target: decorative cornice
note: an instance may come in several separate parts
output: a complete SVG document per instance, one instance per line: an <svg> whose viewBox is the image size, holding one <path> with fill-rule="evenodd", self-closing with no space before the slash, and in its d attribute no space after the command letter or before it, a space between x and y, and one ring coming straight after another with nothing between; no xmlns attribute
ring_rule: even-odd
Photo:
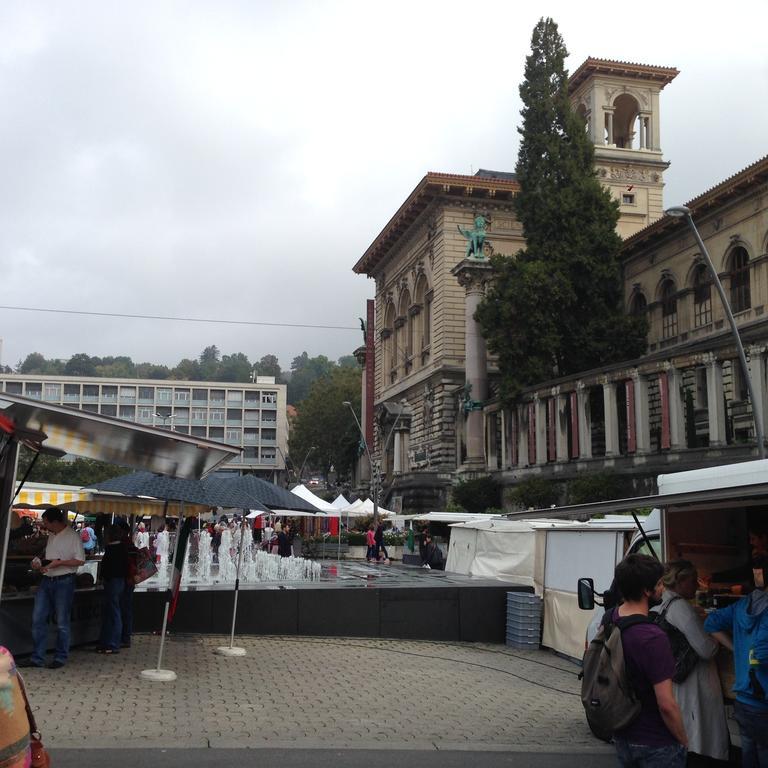
<svg viewBox="0 0 768 768"><path fill-rule="evenodd" d="M679 70L673 67L664 67L588 57L575 71L570 77L568 85L570 95L584 82L591 77L597 75L604 75L634 78L638 80L652 81L659 84L662 89L679 75Z"/></svg>
<svg viewBox="0 0 768 768"><path fill-rule="evenodd" d="M427 207L435 200L442 197L465 199L470 198L479 203L490 200L496 203L500 201L510 201L519 190L518 181L510 179L429 172L419 183L353 268L354 273L371 275L376 267Z"/></svg>

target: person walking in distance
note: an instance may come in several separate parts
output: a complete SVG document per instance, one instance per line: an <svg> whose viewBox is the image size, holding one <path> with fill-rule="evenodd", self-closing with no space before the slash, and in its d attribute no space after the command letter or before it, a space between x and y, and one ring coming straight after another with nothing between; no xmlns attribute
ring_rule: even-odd
<svg viewBox="0 0 768 768"><path fill-rule="evenodd" d="M614 734L614 743L620 764L628 768L683 768L686 763L688 741L680 709L673 694L672 679L675 673L675 661L668 637L664 631L650 620L624 628L621 637L627 674L641 703L641 713L624 729ZM632 554L617 565L615 572L616 584L624 601L612 611L612 621L636 615L648 617L650 607L660 604L663 588L662 577L665 569L656 559L646 555Z"/></svg>

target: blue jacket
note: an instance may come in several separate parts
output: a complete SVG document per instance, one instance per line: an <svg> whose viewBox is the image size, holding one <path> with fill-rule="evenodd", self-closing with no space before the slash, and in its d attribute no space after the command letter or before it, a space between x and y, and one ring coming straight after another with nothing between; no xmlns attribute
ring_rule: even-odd
<svg viewBox="0 0 768 768"><path fill-rule="evenodd" d="M747 705L768 711L768 592L756 589L752 594L725 608L715 611L706 618L703 628L708 632L726 631L732 633L734 648L735 682L733 689L737 700Z"/></svg>

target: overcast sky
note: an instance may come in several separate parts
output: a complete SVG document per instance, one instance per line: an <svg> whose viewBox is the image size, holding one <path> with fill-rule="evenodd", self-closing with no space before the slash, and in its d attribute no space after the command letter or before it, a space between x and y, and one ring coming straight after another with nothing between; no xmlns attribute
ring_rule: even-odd
<svg viewBox="0 0 768 768"><path fill-rule="evenodd" d="M469 174L479 167L513 171L518 147L519 85L533 27L542 14L554 17L570 52L571 72L589 55L679 68L681 75L661 93L662 148L667 161L665 204L684 202L765 155L768 120L768 56L764 42L768 3L743 0L734 3L636 2L604 4L493 1L284 2L30 1L0 3L0 174L0 271L3 305L339 326L352 330L297 329L98 318L0 310L1 362L12 365L32 351L58 359L80 352L172 364L214 343L225 353L244 352L253 360L276 353L285 369L301 351L338 358L362 343L357 321L375 285L350 269L427 170Z"/></svg>

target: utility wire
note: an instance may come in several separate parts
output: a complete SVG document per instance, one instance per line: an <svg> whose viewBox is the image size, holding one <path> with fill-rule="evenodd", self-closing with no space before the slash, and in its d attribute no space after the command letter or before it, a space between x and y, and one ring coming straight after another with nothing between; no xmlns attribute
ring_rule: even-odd
<svg viewBox="0 0 768 768"><path fill-rule="evenodd" d="M297 328L333 330L349 330L360 331L360 326L342 326L328 325L256 321L244 320L232 320L222 319L151 315L110 312L100 312L90 311L27 307L0 305L0 310L32 312L42 312L58 314L119 318L150 320L236 325L259 326Z"/></svg>

